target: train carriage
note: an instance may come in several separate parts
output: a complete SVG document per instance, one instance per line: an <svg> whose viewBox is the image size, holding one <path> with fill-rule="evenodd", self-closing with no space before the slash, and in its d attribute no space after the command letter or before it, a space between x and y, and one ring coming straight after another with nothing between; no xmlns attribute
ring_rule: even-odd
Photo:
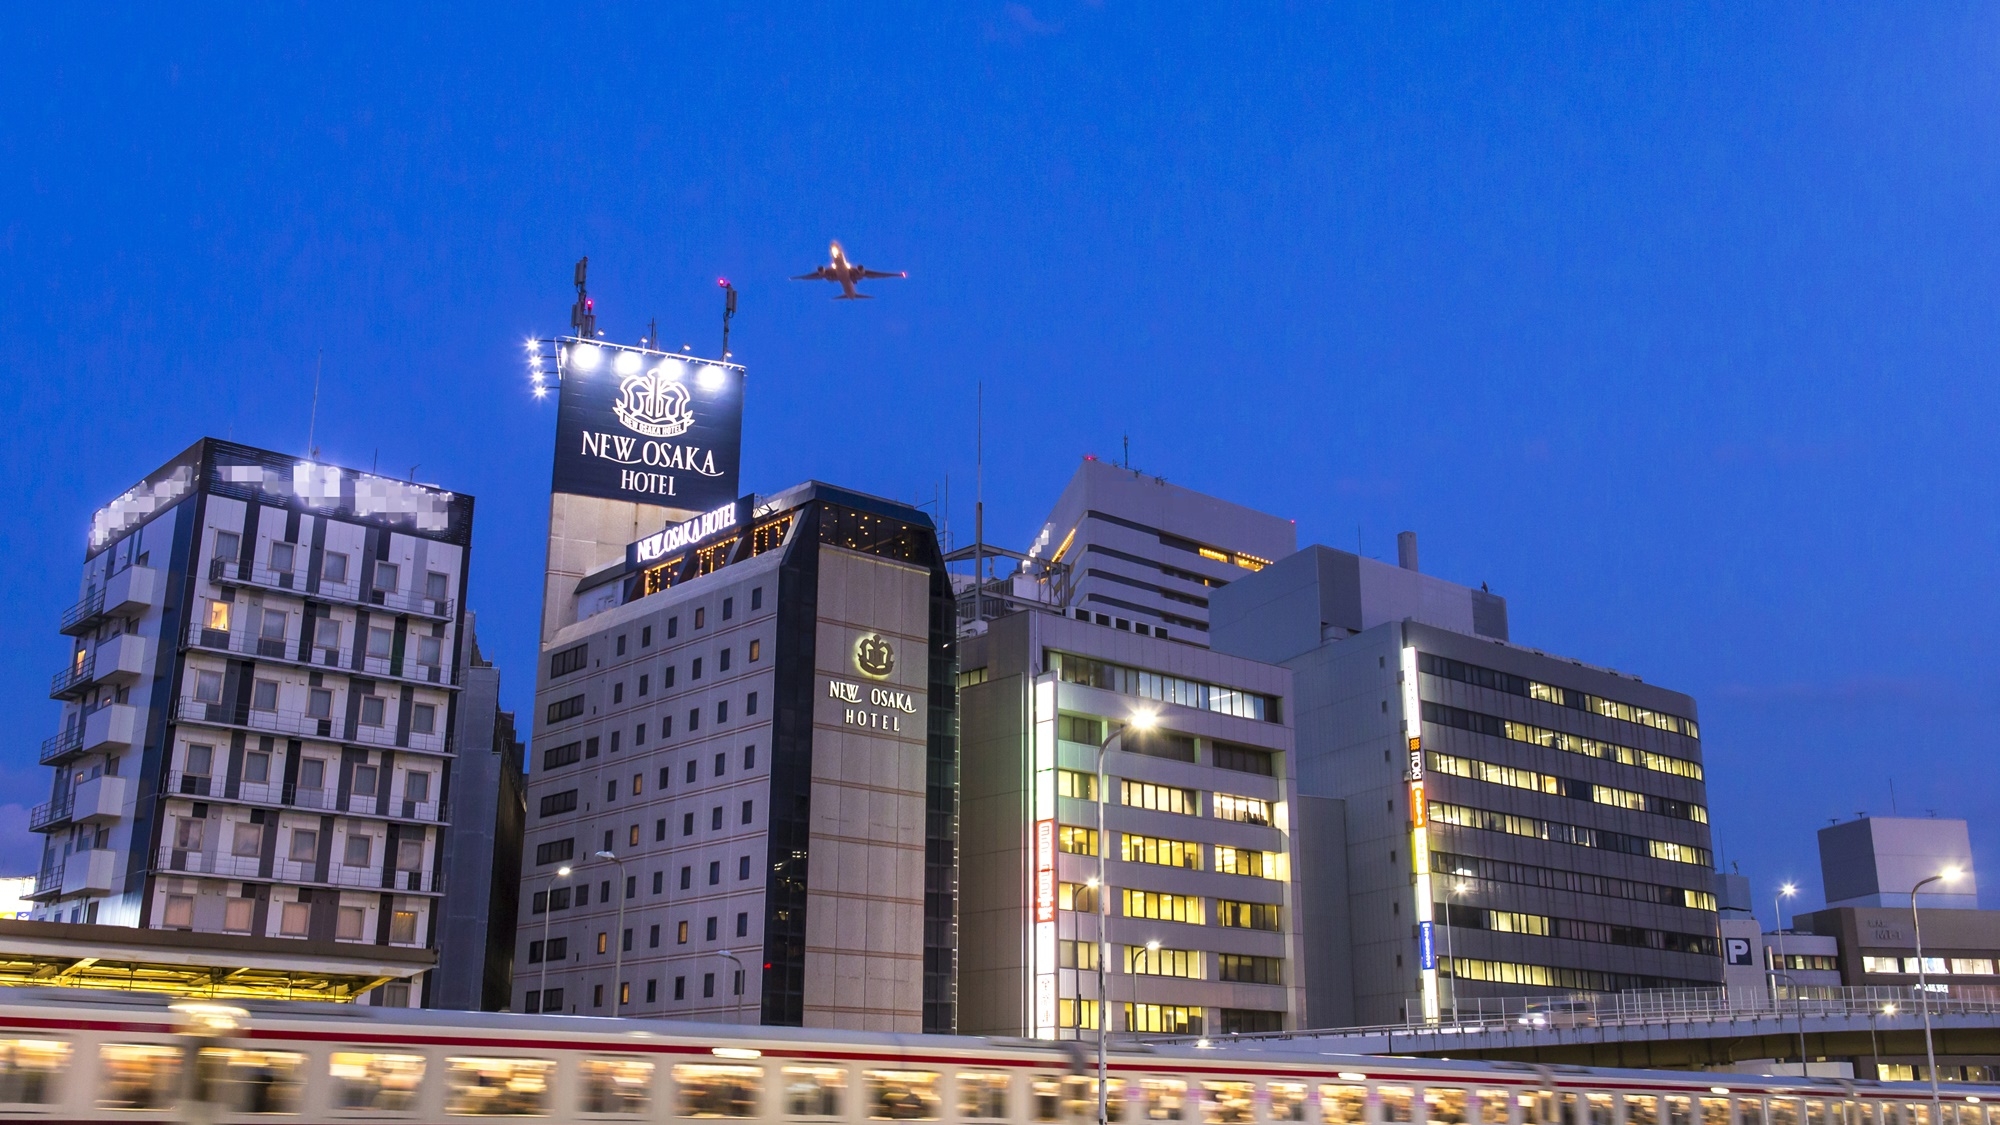
<svg viewBox="0 0 2000 1125"><path fill-rule="evenodd" d="M735 1119L820 1125L908 1122L974 1125L1078 1125L1098 1119L1095 1067L1086 1044L706 1025L633 1019L420 1011L301 1003L171 1003L161 996L0 988L0 1118L46 1121L357 1122L415 1123L520 1118L662 1125ZM1935 1116L1927 1085L1361 1056L1322 1052L1309 1040L1259 1040L1196 1046L1118 1048L1109 1053L1107 1117L1124 1125L1991 1125L1977 1087L1945 1086Z"/></svg>

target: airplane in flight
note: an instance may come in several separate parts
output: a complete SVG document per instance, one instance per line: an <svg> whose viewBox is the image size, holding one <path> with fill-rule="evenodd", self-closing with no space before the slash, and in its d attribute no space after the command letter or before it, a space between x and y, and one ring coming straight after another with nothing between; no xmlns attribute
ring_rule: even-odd
<svg viewBox="0 0 2000 1125"><path fill-rule="evenodd" d="M840 243L836 239L830 246L831 262L809 274L795 276L791 280L826 280L838 283L844 291L835 300L871 299L873 295L856 292L855 282L865 279L890 278L907 278L907 272L887 272L871 270L849 262Z"/></svg>

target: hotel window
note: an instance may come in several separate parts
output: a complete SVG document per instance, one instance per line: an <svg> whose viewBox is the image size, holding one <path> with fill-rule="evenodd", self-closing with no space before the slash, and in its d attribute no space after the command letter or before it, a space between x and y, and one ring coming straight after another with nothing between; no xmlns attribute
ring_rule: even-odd
<svg viewBox="0 0 2000 1125"><path fill-rule="evenodd" d="M190 745L185 752L185 773L197 777L207 777L211 774L213 755L213 747L208 745Z"/></svg>
<svg viewBox="0 0 2000 1125"><path fill-rule="evenodd" d="M691 866L685 865L680 868L679 888L683 890L691 889L691 884L692 870Z"/></svg>
<svg viewBox="0 0 2000 1125"><path fill-rule="evenodd" d="M437 667L441 665L441 638L435 636L419 637L418 644L418 664L430 667Z"/></svg>
<svg viewBox="0 0 2000 1125"><path fill-rule="evenodd" d="M372 860L372 837L364 835L350 835L345 838L345 845L343 862L345 866L356 867L369 867Z"/></svg>
<svg viewBox="0 0 2000 1125"><path fill-rule="evenodd" d="M687 729L691 732L698 730L700 725L700 712L698 708L689 710Z"/></svg>
<svg viewBox="0 0 2000 1125"><path fill-rule="evenodd" d="M412 731L418 733L433 733L435 726L435 706L431 704L424 704L420 703L413 705L411 727Z"/></svg>
<svg viewBox="0 0 2000 1125"><path fill-rule="evenodd" d="M266 641L274 641L281 647L287 633L288 615L281 611L267 609L262 615L260 623L260 639Z"/></svg>
<svg viewBox="0 0 2000 1125"><path fill-rule="evenodd" d="M720 830L723 825L723 810L721 806L713 806L711 812L711 830Z"/></svg>
<svg viewBox="0 0 2000 1125"><path fill-rule="evenodd" d="M374 578L374 589L378 591L393 592L399 588L400 576L397 564L387 563L377 563Z"/></svg>
<svg viewBox="0 0 2000 1125"><path fill-rule="evenodd" d="M307 757L301 760L298 787L304 790L320 790L324 788L325 769L326 763L325 759Z"/></svg>
<svg viewBox="0 0 2000 1125"><path fill-rule="evenodd" d="M694 828L694 815L691 811L683 814L683 836L687 837L692 835Z"/></svg>
<svg viewBox="0 0 2000 1125"><path fill-rule="evenodd" d="M689 933L689 923L686 921L680 921L677 926L677 934L676 938L677 944L687 944Z"/></svg>
<svg viewBox="0 0 2000 1125"><path fill-rule="evenodd" d="M271 754L263 751L250 751L245 754L243 781L261 784L269 782Z"/></svg>
<svg viewBox="0 0 2000 1125"><path fill-rule="evenodd" d="M289 575L293 572L295 564L295 545L287 543L275 542L270 547L270 566L272 571L281 575Z"/></svg>
<svg viewBox="0 0 2000 1125"><path fill-rule="evenodd" d="M278 684L274 681L256 680L253 687L252 706L255 711L273 711L277 710L278 692Z"/></svg>
<svg viewBox="0 0 2000 1125"><path fill-rule="evenodd" d="M231 626L231 603L217 600L208 601L206 621L206 629L228 633Z"/></svg>
<svg viewBox="0 0 2000 1125"><path fill-rule="evenodd" d="M252 929L254 914L254 899L233 898L226 900L223 928L225 932L246 933Z"/></svg>
<svg viewBox="0 0 2000 1125"><path fill-rule="evenodd" d="M705 623L705 607L697 607L694 612L693 623L693 628L699 629L703 628Z"/></svg>
<svg viewBox="0 0 2000 1125"><path fill-rule="evenodd" d="M622 682L612 684L612 703L615 705L623 702L624 692L624 686Z"/></svg>
<svg viewBox="0 0 2000 1125"><path fill-rule="evenodd" d="M748 660L753 663L760 661L761 647L761 640L754 639L749 642Z"/></svg>
<svg viewBox="0 0 2000 1125"><path fill-rule="evenodd" d="M293 862L311 862L316 859L318 847L318 830L302 829L293 829L290 838L288 857Z"/></svg>
<svg viewBox="0 0 2000 1125"><path fill-rule="evenodd" d="M702 676L702 667L703 661L701 657L692 658L691 665L691 680L699 680Z"/></svg>
<svg viewBox="0 0 2000 1125"><path fill-rule="evenodd" d="M697 780L697 763L691 758L685 763L685 772L686 782L692 784Z"/></svg>
<svg viewBox="0 0 2000 1125"><path fill-rule="evenodd" d="M231 854L240 857L253 857L260 854L263 836L262 826L240 821L233 826L231 848Z"/></svg>
<svg viewBox="0 0 2000 1125"><path fill-rule="evenodd" d="M668 618L667 625L667 639L674 639L678 634L678 616L673 616Z"/></svg>
<svg viewBox="0 0 2000 1125"><path fill-rule="evenodd" d="M220 703L222 696L222 677L220 672L201 670L196 672L195 701L207 703Z"/></svg>
<svg viewBox="0 0 2000 1125"><path fill-rule="evenodd" d="M756 749L755 745L747 745L744 751L744 769L749 770L755 768L756 758Z"/></svg>
<svg viewBox="0 0 2000 1125"><path fill-rule="evenodd" d="M399 871L418 871L422 868L423 842L420 838L400 838L398 842L398 850L396 866Z"/></svg>
<svg viewBox="0 0 2000 1125"><path fill-rule="evenodd" d="M744 799L741 804L741 823L745 825L751 824L753 820L753 800L749 799Z"/></svg>
<svg viewBox="0 0 2000 1125"><path fill-rule="evenodd" d="M762 604L762 587L754 587L751 593L751 603L750 608L754 611L760 609Z"/></svg>
<svg viewBox="0 0 2000 1125"><path fill-rule="evenodd" d="M397 910L392 913L389 937L390 942L394 944L414 944L417 939L417 913L413 910Z"/></svg>
<svg viewBox="0 0 2000 1125"><path fill-rule="evenodd" d="M176 850L200 850L204 843L204 820L188 817L181 817L176 819L176 826L173 845Z"/></svg>
<svg viewBox="0 0 2000 1125"><path fill-rule="evenodd" d="M637 695L643 697L647 695L649 691L649 687L650 675L642 673L638 678L637 689Z"/></svg>
<svg viewBox="0 0 2000 1125"><path fill-rule="evenodd" d="M308 933L311 911L310 904L301 902L281 903L280 920L280 932L282 936L303 937Z"/></svg>
<svg viewBox="0 0 2000 1125"><path fill-rule="evenodd" d="M309 690L308 705L308 717L324 719L331 717L333 695L330 689L315 688Z"/></svg>
<svg viewBox="0 0 2000 1125"><path fill-rule="evenodd" d="M379 770L375 765L358 765L354 767L352 792L359 795L370 795L376 792L379 784Z"/></svg>
<svg viewBox="0 0 2000 1125"><path fill-rule="evenodd" d="M336 940L357 941L362 939L365 927L366 913L365 908L342 906L337 909L336 922Z"/></svg>
<svg viewBox="0 0 2000 1125"><path fill-rule="evenodd" d="M348 556L343 553L328 552L323 556L322 567L322 578L324 582L343 583L347 580L348 566Z"/></svg>
<svg viewBox="0 0 2000 1125"><path fill-rule="evenodd" d="M1098 835L1097 830L1065 825L1058 828L1058 846L1060 851L1071 854L1096 855L1098 848Z"/></svg>
<svg viewBox="0 0 2000 1125"><path fill-rule="evenodd" d="M676 676L675 666L669 665L664 668L662 676L662 684L663 690L671 689L675 686Z"/></svg>
<svg viewBox="0 0 2000 1125"><path fill-rule="evenodd" d="M361 724L365 726L378 727L383 726L385 709L383 697L374 696L365 696L361 699L360 718Z"/></svg>
<svg viewBox="0 0 2000 1125"><path fill-rule="evenodd" d="M393 643L393 631L386 628L372 627L368 630L366 655L373 658L387 659L391 656Z"/></svg>
<svg viewBox="0 0 2000 1125"><path fill-rule="evenodd" d="M162 923L169 928L190 929L193 925L193 917L194 897L189 895L169 895L166 899Z"/></svg>
<svg viewBox="0 0 2000 1125"><path fill-rule="evenodd" d="M1218 793L1214 793L1211 805L1213 818L1260 825L1272 824L1269 801Z"/></svg>
<svg viewBox="0 0 2000 1125"><path fill-rule="evenodd" d="M328 650L338 650L340 645L341 621L328 617L316 619L314 627L314 643L316 647Z"/></svg>
<svg viewBox="0 0 2000 1125"><path fill-rule="evenodd" d="M717 713L716 720L718 724L728 721L728 700L725 699L717 702Z"/></svg>
<svg viewBox="0 0 2000 1125"><path fill-rule="evenodd" d="M732 650L728 648L723 648L719 654L718 669L719 672L726 672L730 670L731 664Z"/></svg>
<svg viewBox="0 0 2000 1125"><path fill-rule="evenodd" d="M757 714L758 697L758 693L753 691L747 694L745 706L745 712L746 716L753 716Z"/></svg>
<svg viewBox="0 0 2000 1125"><path fill-rule="evenodd" d="M427 572L426 577L426 597L435 602L442 602L448 597L448 580L446 574L435 572Z"/></svg>
<svg viewBox="0 0 2000 1125"><path fill-rule="evenodd" d="M215 553L218 558L233 560L240 558L240 536L235 532L217 531Z"/></svg>
<svg viewBox="0 0 2000 1125"><path fill-rule="evenodd" d="M736 928L735 932L737 937L743 937L747 936L748 930L748 912L739 912L736 917Z"/></svg>

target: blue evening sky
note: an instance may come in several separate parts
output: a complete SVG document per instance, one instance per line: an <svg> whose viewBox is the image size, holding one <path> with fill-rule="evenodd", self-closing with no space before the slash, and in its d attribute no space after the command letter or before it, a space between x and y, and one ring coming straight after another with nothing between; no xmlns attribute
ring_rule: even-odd
<svg viewBox="0 0 2000 1125"><path fill-rule="evenodd" d="M325 352L317 435L327 459L436 482L478 497L471 603L518 709L531 691L553 407L527 395L520 340L566 327L571 263L589 253L602 328L631 341L657 316L668 344L716 350L721 274L742 289L734 349L750 369L744 483L767 492L810 476L926 502L949 486L952 533L972 531L975 387L985 381L989 537L1024 546L1081 454L1130 450L1135 467L1297 520L1301 538L1393 558L1396 530L1419 532L1425 569L1506 595L1517 642L1629 671L1699 698L1718 851L1764 891L1791 877L1819 896L1814 829L1868 809L1972 818L1976 854L2000 880L1996 799L1996 417L2000 8L1973 4L1310 6L1037 3L894 6L687 5L102 7L35 5L12 12L0 85L0 466L13 486L0 517L0 700L13 734L0 752L0 850L10 871L33 865L24 809L47 796L35 749L59 718L43 687L67 651L55 619L74 596L89 512L203 433L302 452L316 355ZM855 304L785 276L814 268L836 236L866 265L911 272Z"/></svg>

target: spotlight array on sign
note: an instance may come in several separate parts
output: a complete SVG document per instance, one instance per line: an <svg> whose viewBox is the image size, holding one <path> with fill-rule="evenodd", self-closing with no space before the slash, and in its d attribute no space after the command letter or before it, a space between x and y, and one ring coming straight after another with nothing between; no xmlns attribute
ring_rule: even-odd
<svg viewBox="0 0 2000 1125"><path fill-rule="evenodd" d="M621 376L634 376L645 370L652 357L663 354L649 348L630 348L586 342L530 338L525 343L527 367L532 393L536 399L546 398L551 390L550 377L559 379L564 371L593 372L604 364L606 351L610 352L612 370ZM700 388L714 392L725 385L729 369L716 363L667 355L659 366L668 378L679 379L692 372Z"/></svg>

